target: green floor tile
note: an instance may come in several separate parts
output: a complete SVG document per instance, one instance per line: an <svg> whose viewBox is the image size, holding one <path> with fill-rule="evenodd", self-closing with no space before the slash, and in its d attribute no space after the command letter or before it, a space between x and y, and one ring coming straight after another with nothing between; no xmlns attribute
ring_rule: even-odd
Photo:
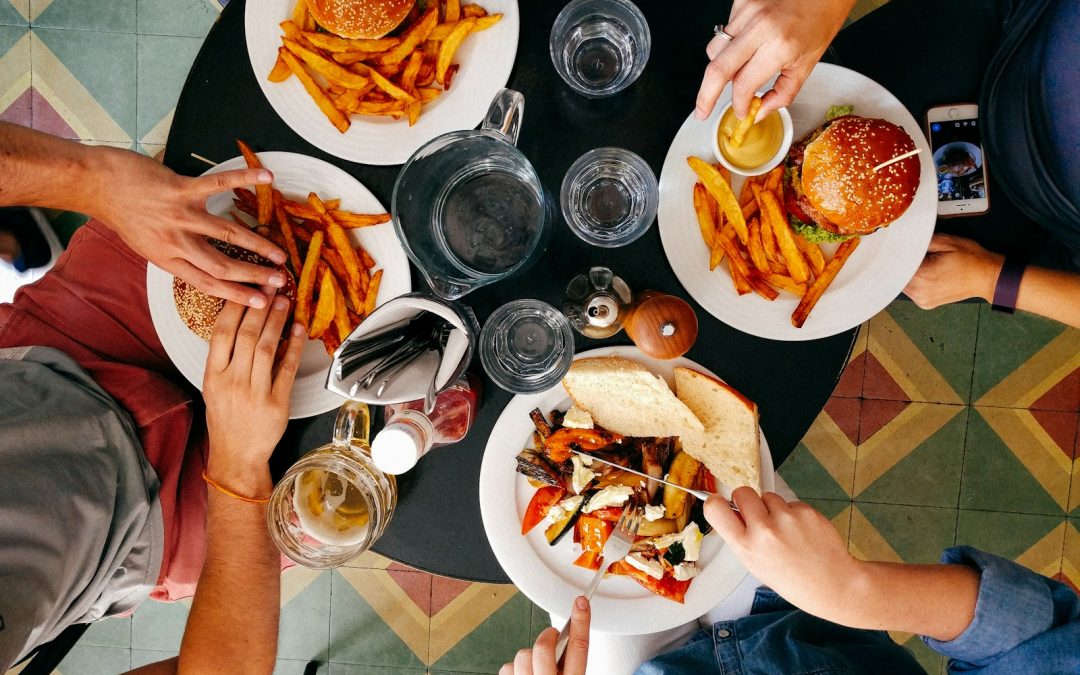
<svg viewBox="0 0 1080 675"><path fill-rule="evenodd" d="M132 668L136 668L153 663L167 660L172 658L178 656L178 652L147 650L133 649L131 653Z"/></svg>
<svg viewBox="0 0 1080 675"><path fill-rule="evenodd" d="M281 608L278 648L278 657L282 659L307 660L329 660L331 596L331 576L329 572L324 572Z"/></svg>
<svg viewBox="0 0 1080 675"><path fill-rule="evenodd" d="M32 26L39 27L134 33L136 29L136 0L30 0Z"/></svg>
<svg viewBox="0 0 1080 675"><path fill-rule="evenodd" d="M136 137L140 142L164 143L167 138L167 127L161 123L174 110L191 66L202 44L202 40L198 38L151 35L139 35L137 55L138 65L138 104Z"/></svg>
<svg viewBox="0 0 1080 675"><path fill-rule="evenodd" d="M804 499L808 498L842 500L849 499L849 494L821 465L805 445L800 443L792 453L779 468L779 473L799 497Z"/></svg>
<svg viewBox="0 0 1080 675"><path fill-rule="evenodd" d="M151 601L146 601L138 608L133 616L131 645L133 649L178 652L188 615L188 609L182 603L170 603Z"/></svg>
<svg viewBox="0 0 1080 675"><path fill-rule="evenodd" d="M886 310L928 360L965 403L970 400L970 390L976 344L976 336L978 321L978 306L971 304L957 304L945 305L932 310L923 310L910 301L898 300L890 304Z"/></svg>
<svg viewBox="0 0 1080 675"><path fill-rule="evenodd" d="M946 658L930 649L920 637L914 636L904 643L904 647L913 653L915 657L928 674L935 675L946 672Z"/></svg>
<svg viewBox="0 0 1080 675"><path fill-rule="evenodd" d="M326 662L316 662L315 666L311 666L311 662L306 660L277 659L273 675L329 675L330 671L330 665Z"/></svg>
<svg viewBox="0 0 1080 675"><path fill-rule="evenodd" d="M209 0L138 0L138 33L143 34L150 34L204 38L220 13L216 7L216 3Z"/></svg>
<svg viewBox="0 0 1080 675"><path fill-rule="evenodd" d="M1058 541L1054 530L1065 522L1065 518L1041 515L961 510L958 518L956 538L956 545L968 545L1008 559L1014 560L1037 546L1046 547L1045 555L1039 556L1049 561L1056 550L1059 561L1064 543L1064 528L1061 528L1062 538Z"/></svg>
<svg viewBox="0 0 1080 675"><path fill-rule="evenodd" d="M1043 485L1020 458L1045 453L1046 449L1028 446L1011 448L997 435L977 408L970 414L960 498L960 508L1054 515L1065 514L1057 499L1064 503L1068 496L1068 477L1064 473L1060 476L1050 475L1056 482L1049 486Z"/></svg>
<svg viewBox="0 0 1080 675"><path fill-rule="evenodd" d="M984 304L979 311L979 331L972 382L972 400L976 401L1048 343L1067 329L1061 323L1023 312L1007 315L993 312Z"/></svg>
<svg viewBox="0 0 1080 675"><path fill-rule="evenodd" d="M23 26L27 26L29 23L26 17L29 13L29 0L0 0L0 25Z"/></svg>
<svg viewBox="0 0 1080 675"><path fill-rule="evenodd" d="M56 670L63 675L102 675L127 672L131 667L131 650L125 648L82 646L77 644L67 655Z"/></svg>
<svg viewBox="0 0 1080 675"><path fill-rule="evenodd" d="M538 636L545 630L551 626L550 614L537 605L532 604L530 618L530 632L529 639L530 643L534 643Z"/></svg>
<svg viewBox="0 0 1080 675"><path fill-rule="evenodd" d="M8 25L2 21L3 15L3 9L5 0L0 0L0 57L10 57L12 60L6 64L10 67L29 70L30 66L29 56L29 49L24 56L8 55L9 50L30 31L26 26Z"/></svg>
<svg viewBox="0 0 1080 675"><path fill-rule="evenodd" d="M422 668L424 665L413 652L338 572L332 572L329 656L331 662L363 665Z"/></svg>
<svg viewBox="0 0 1080 675"><path fill-rule="evenodd" d="M93 623L81 637L78 644L85 646L116 647L121 648L131 648L132 619L128 617L123 618L111 618Z"/></svg>
<svg viewBox="0 0 1080 675"><path fill-rule="evenodd" d="M924 564L937 562L945 549L953 546L957 523L957 510L930 507L878 504L856 502L855 506L865 519L853 517L850 538L851 546L856 546L873 558L873 549L866 543L875 541L876 535L882 537L904 562ZM866 531L867 523L877 532Z"/></svg>
<svg viewBox="0 0 1080 675"><path fill-rule="evenodd" d="M523 594L518 593L497 610L485 621L433 665L432 669L479 673L497 673L503 664L511 661L518 650L531 646L530 635L530 623L533 606Z"/></svg>
<svg viewBox="0 0 1080 675"><path fill-rule="evenodd" d="M961 486L961 477L964 460L964 441L969 409L964 408L924 441L890 468L880 477L854 496L860 501L890 504L901 504L955 508ZM859 461L857 457L855 471L857 484L861 483ZM936 406L939 404L911 404L917 406Z"/></svg>
<svg viewBox="0 0 1080 675"><path fill-rule="evenodd" d="M417 669L393 667L373 666L369 666L335 663L331 662L329 665L329 675L425 675L428 671Z"/></svg>

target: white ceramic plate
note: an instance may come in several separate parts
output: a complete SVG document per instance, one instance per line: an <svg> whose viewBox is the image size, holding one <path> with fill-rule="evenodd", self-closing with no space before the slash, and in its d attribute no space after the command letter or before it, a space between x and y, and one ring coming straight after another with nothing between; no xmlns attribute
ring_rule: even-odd
<svg viewBox="0 0 1080 675"><path fill-rule="evenodd" d="M516 56L519 30L518 0L484 0L480 3L491 14L502 13L503 17L496 25L466 38L453 61L462 65L453 80L451 89L426 105L416 125L410 128L407 120L353 115L351 127L342 135L328 120L294 76L279 84L266 80L274 64L281 41L280 23L291 16L295 0L262 0L248 2L245 11L245 31L249 56L257 80L265 96L278 115L300 136L323 151L354 162L376 165L401 165L424 143L447 132L475 128L482 120L495 94L506 85Z"/></svg>
<svg viewBox="0 0 1080 675"><path fill-rule="evenodd" d="M701 237L692 202L693 185L698 180L685 159L693 155L713 161L710 133L716 120L698 121L692 115L682 125L667 154L660 177L659 227L665 253L679 280L691 296L717 319L743 332L765 338L791 341L824 338L860 325L894 300L917 270L928 247L937 216L937 186L930 147L918 123L893 95L875 81L853 71L831 64L818 64L789 109L793 121L795 142L822 123L829 105L854 105L857 116L882 118L903 127L922 151L920 183L912 205L896 222L864 238L821 298L802 328L795 328L789 319L799 300L784 291L772 303L753 293L737 296L726 263L711 272L708 267L709 252ZM713 116L718 115L731 96L729 85L718 102ZM732 186L738 195L744 179L735 175ZM829 256L835 248L834 244L826 249Z"/></svg>
<svg viewBox="0 0 1080 675"><path fill-rule="evenodd" d="M547 415L554 409L568 409L572 402L561 384L545 393L515 396L503 411L492 431L483 458L480 477L480 504L485 531L495 556L515 585L531 600L550 613L566 616L575 598L583 592L595 573L572 564L581 551L568 535L553 547L547 543L541 526L524 536L520 534L522 516L536 490L516 470L515 456L530 443L534 427L527 413L538 407ZM613 634L637 634L661 631L695 620L728 596L748 574L719 536L711 532L703 541L699 576L693 580L683 605L653 594L629 578L613 577L603 580L592 599L592 629ZM580 354L576 358L616 355L639 362L673 385L675 366L686 366L710 375L716 375L685 358L666 361L652 360L635 347L620 346L596 349ZM775 488L773 464L763 433L761 437L761 470L764 490L771 491Z"/></svg>
<svg viewBox="0 0 1080 675"><path fill-rule="evenodd" d="M363 213L381 213L387 211L371 192L346 172L321 160L302 155L283 152L257 153L263 165L274 173L274 187L291 199L304 200L312 190L325 199L340 198L342 209ZM173 275L150 263L147 269L147 293L151 315L158 336L171 360L190 382L201 390L208 344L188 329L176 310L172 289ZM391 222L375 226L348 230L350 240L365 247L384 270L377 298L377 305L412 290L408 260ZM338 407L344 399L324 388L331 361L321 341L313 340L306 344L292 394L290 418L301 418L316 415ZM207 201L207 211L225 216L233 208L231 191L212 195ZM211 169L207 174L246 166L242 157L235 157Z"/></svg>

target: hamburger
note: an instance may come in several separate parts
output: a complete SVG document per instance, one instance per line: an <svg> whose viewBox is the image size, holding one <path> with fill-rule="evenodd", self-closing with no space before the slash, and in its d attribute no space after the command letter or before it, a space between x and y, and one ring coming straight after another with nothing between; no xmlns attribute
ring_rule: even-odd
<svg viewBox="0 0 1080 675"><path fill-rule="evenodd" d="M178 277L174 277L172 286L174 301L179 315L191 331L208 342L211 338L213 326L219 313L224 305L224 300L205 293ZM285 285L277 290L277 294L288 298L292 304L296 298L296 284L292 275L284 265L276 265L270 261L248 250L217 240L210 239L211 244L231 258L241 261L278 269L283 273L286 281ZM282 333L288 334L287 330Z"/></svg>
<svg viewBox="0 0 1080 675"><path fill-rule="evenodd" d="M869 234L899 218L911 204L920 181L920 164L917 156L909 157L874 172L875 166L915 149L914 141L902 128L885 120L847 114L830 119L792 146L786 161L785 181L785 202L792 227L807 240L814 243L843 241L852 237Z"/></svg>
<svg viewBox="0 0 1080 675"><path fill-rule="evenodd" d="M307 8L317 23L326 30L342 37L353 39L369 39L383 37L400 25L415 5L416 0L307 0Z"/></svg>

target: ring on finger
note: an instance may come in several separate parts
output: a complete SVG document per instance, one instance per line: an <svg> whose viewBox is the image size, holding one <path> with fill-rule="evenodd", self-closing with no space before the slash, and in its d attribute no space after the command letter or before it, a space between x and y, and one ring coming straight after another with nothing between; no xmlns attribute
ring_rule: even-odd
<svg viewBox="0 0 1080 675"><path fill-rule="evenodd" d="M729 42L733 41L736 38L725 31L725 24L720 24L715 26L714 27L714 35L718 36L724 39Z"/></svg>

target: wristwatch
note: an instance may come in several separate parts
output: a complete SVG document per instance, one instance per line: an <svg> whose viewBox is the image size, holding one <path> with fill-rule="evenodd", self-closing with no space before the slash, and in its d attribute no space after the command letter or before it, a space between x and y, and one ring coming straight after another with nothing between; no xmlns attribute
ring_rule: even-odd
<svg viewBox="0 0 1080 675"><path fill-rule="evenodd" d="M1024 260L1011 255L1006 257L998 277L992 303L992 310L1007 314L1014 314L1022 277L1027 264Z"/></svg>

